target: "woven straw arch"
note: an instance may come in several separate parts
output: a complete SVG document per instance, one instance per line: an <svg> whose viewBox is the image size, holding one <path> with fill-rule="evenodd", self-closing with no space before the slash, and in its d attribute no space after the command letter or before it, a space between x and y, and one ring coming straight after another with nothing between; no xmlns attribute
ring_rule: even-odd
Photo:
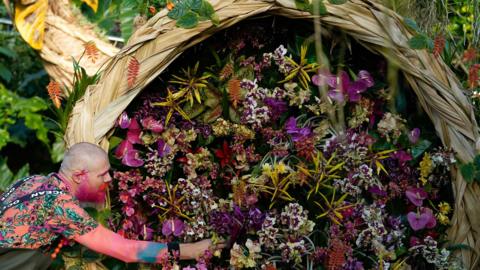
<svg viewBox="0 0 480 270"><path fill-rule="evenodd" d="M220 25L215 27L210 21L202 22L194 29L184 29L175 27L175 23L166 16L167 11L162 11L150 20L132 36L127 45L108 63L98 84L89 88L84 98L78 102L74 109L65 138L67 146L77 142L88 141L101 145L104 149L108 149L108 138L111 134L116 120L121 113L146 85L162 72L174 59L187 49L221 30L229 27L249 17L261 14L274 14L294 18L312 19L311 14L295 9L295 0L210 0L220 19ZM372 0L350 0L346 4L332 5L324 1L327 8L328 14L320 18L320 23L340 29L360 43L366 48L383 56L397 65L415 92L419 102L432 121L438 134L444 145L454 149L462 161L471 161L476 151L475 142L478 137L478 127L474 117L473 110L453 72L443 62L424 50L411 50L406 42L413 34L404 25L400 16ZM478 185L467 185L458 171L454 171L455 212L452 221L453 225L449 232L449 237L452 242L466 244L478 252L480 245L480 190ZM128 88L126 78L128 61L133 55L140 63L140 73L133 88ZM463 262L472 269L476 267L478 258L475 251L463 249L461 253Z"/></svg>

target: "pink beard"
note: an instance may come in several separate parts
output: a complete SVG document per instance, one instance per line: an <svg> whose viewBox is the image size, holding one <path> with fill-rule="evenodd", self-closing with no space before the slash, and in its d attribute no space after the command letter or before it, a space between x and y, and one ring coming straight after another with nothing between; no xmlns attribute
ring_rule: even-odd
<svg viewBox="0 0 480 270"><path fill-rule="evenodd" d="M105 190L108 185L109 184L104 184L97 190L96 190L89 185L88 180L84 181L82 181L78 187L75 197L81 202L87 202L99 204L103 204L105 201Z"/></svg>

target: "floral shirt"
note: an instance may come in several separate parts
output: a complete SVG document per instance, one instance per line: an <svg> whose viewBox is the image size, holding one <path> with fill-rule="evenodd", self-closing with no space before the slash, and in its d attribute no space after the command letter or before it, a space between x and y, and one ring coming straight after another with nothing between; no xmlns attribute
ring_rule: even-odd
<svg viewBox="0 0 480 270"><path fill-rule="evenodd" d="M35 249L49 245L61 234L66 238L71 239L89 232L97 227L98 223L90 217L86 211L80 207L78 200L72 196L66 184L54 173L47 176L33 176L19 180L24 182L9 194L10 187L4 195L3 205L15 204L3 212L3 215L0 210L0 247L30 248ZM16 200L27 195L28 200L14 204ZM32 196L32 194L42 194L39 196ZM41 191L55 191L44 193Z"/></svg>

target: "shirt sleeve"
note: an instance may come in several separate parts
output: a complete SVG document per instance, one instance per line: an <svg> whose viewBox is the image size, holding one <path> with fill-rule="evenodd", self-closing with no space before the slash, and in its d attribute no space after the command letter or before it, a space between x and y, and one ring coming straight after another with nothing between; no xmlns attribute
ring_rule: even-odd
<svg viewBox="0 0 480 270"><path fill-rule="evenodd" d="M95 229L99 225L79 204L78 200L69 194L60 194L55 200L53 204L52 215L48 220L46 226L52 231L56 233L61 234L68 239L72 239L85 234Z"/></svg>

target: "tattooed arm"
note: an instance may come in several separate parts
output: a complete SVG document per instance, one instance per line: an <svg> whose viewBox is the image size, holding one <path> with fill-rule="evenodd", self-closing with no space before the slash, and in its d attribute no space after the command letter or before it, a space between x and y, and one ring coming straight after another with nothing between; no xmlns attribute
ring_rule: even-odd
<svg viewBox="0 0 480 270"><path fill-rule="evenodd" d="M97 228L90 232L75 238L74 240L83 245L95 251L118 259L128 263L133 262L137 262L154 263L159 262L160 258L168 252L167 244L146 241L132 240L126 239L120 235L100 225ZM180 259L195 259L201 256L205 250L211 247L212 243L210 239L206 239L195 243L187 244L180 244Z"/></svg>

